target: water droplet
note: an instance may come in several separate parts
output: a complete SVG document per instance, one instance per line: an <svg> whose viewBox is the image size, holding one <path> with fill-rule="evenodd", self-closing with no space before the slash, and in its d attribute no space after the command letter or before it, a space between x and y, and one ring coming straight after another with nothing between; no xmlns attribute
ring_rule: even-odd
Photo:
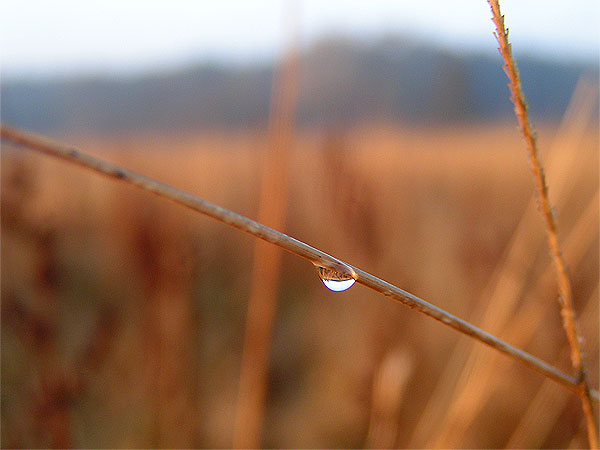
<svg viewBox="0 0 600 450"><path fill-rule="evenodd" d="M343 273L329 268L322 267L318 267L318 273L325 286L329 289L336 292L348 290L356 281L350 274Z"/></svg>

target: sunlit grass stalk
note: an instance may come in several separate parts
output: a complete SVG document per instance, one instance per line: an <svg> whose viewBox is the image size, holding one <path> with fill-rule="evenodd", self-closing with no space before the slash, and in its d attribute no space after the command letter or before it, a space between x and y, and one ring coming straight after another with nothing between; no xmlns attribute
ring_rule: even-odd
<svg viewBox="0 0 600 450"><path fill-rule="evenodd" d="M239 214L146 176L93 156L81 152L71 147L60 145L42 137L1 125L0 136L5 140L16 144L69 162L138 187L142 189L203 214L228 225L278 246L309 261L315 265L330 268L339 272L349 274L359 283L394 300L422 313L454 329L502 352L574 391L578 391L580 380L561 371L538 358L505 342L500 339L428 302L381 279L294 238L277 231ZM595 390L590 390L592 396L596 401L600 400L600 393Z"/></svg>
<svg viewBox="0 0 600 450"><path fill-rule="evenodd" d="M519 299L526 285L529 268L534 262L537 249L543 242L543 236L533 232L535 215L535 198L532 196L501 257L492 276L478 298L470 318L495 335L503 333L512 317L518 317L515 313ZM548 169L557 175L554 181L555 193L558 204L564 203L569 194L571 186L564 181L579 176L579 165L576 155L577 144L589 122L594 109L596 88L581 78L573 95L562 122L550 148ZM464 387L458 381L471 371L467 361L474 356L478 361L484 357L479 346L473 346L471 340L462 340L454 349L437 381L436 386L411 436L410 446L415 448L435 446L433 440L441 437L441 424L448 420L455 407L455 398ZM566 150L565 158L570 164L561 164L558 155ZM485 394L490 395L493 390L487 383ZM444 442L442 446L458 445L454 443ZM447 404L446 408L440 408L440 404ZM465 419L465 413L461 412L461 419ZM454 439L456 433L449 433ZM516 345L525 346L517 341Z"/></svg>
<svg viewBox="0 0 600 450"><path fill-rule="evenodd" d="M541 448L552 428L569 403L569 396L554 383L544 381L525 412L521 416L518 424L507 443L505 448ZM592 330L591 323L593 319L598 317L598 286L587 301L581 317L581 322L583 329ZM567 358L566 350L557 359L557 363ZM595 345L597 352L597 340Z"/></svg>
<svg viewBox="0 0 600 450"><path fill-rule="evenodd" d="M527 145L527 149L534 177L538 201L543 215L552 258L556 269L563 327L566 333L571 351L570 355L572 364L577 373L578 389L586 419L590 448L598 448L598 437L584 361L580 335L576 321L573 305L571 284L558 240L556 219L551 207L543 168L539 157L535 134L529 121L528 108L522 89L518 70L512 54L512 49L508 39L508 31L505 26L498 0L488 0L492 10L496 31L495 35L499 44L499 49L505 63L504 69L510 81L509 85L516 115L523 135Z"/></svg>
<svg viewBox="0 0 600 450"><path fill-rule="evenodd" d="M482 352L480 347L475 347L463 365L461 375L444 419L437 423L438 433L433 441L427 443L426 447L441 447L452 448L458 446L464 436L494 393L498 392L502 381L498 374L496 355L489 352ZM550 260L539 278L532 283L532 287L526 294L529 299L517 312L513 312L511 319L501 327L502 333L509 341L524 348L530 343L537 331L542 328L551 312L548 304L538 300L549 298L555 288L552 282L552 264ZM593 246L593 229L597 229L598 219L598 192L589 201L587 207L569 233L565 242L564 249L571 267L578 267L585 252Z"/></svg>
<svg viewBox="0 0 600 450"><path fill-rule="evenodd" d="M532 284L527 278L529 267L533 264L538 247L544 244L543 235L533 232L535 215L535 200L534 195L512 236L503 258L489 284L479 297L478 305L486 306L484 310L473 316L481 326L495 334L501 334L518 347L526 347L533 334L544 324L540 318L551 305L541 305L533 299L551 297L555 289L548 277L553 275L552 261L540 272L544 275ZM420 419L419 435L423 437L427 423L435 423L436 432L432 439L419 444L412 442L413 446L434 447L455 447L464 434L501 382L493 368L497 366L494 356L478 346L473 346L468 357L460 350L464 345L457 347L445 368L436 388L436 393L429 402L427 418ZM563 180L578 178L582 165L590 162L576 154L579 141L594 109L596 89L583 80L578 85L561 127L562 131L555 138L549 154L549 171L555 173L555 194L558 204L565 204L572 187ZM593 234L583 232L597 216L597 196L595 196L569 232L563 245L571 267L578 267L582 247L588 250L592 245ZM432 420L432 416L438 412L440 401L445 401L448 407L443 408L443 419ZM530 300L518 309L518 300L525 294ZM451 394L445 386L455 386ZM570 164L560 164L564 157ZM506 329L520 331L515 333ZM552 285L549 293L548 285Z"/></svg>
<svg viewBox="0 0 600 450"><path fill-rule="evenodd" d="M262 437L268 382L268 373L272 336L277 310L279 284L282 253L281 249L256 239L253 258L252 277L248 306L240 375L240 380L233 441L233 448L260 448ZM297 25L292 27L292 35L281 64L277 67L273 83L267 147L263 160L261 190L259 196L259 207L257 220L278 229L284 229L289 187L289 165L291 150L293 144L295 112L297 100L298 57L297 44Z"/></svg>
<svg viewBox="0 0 600 450"><path fill-rule="evenodd" d="M416 367L413 359L405 349L393 349L387 353L374 372L371 399L371 410L366 442L364 448L372 449L383 448L395 448L399 430L399 412L408 383Z"/></svg>

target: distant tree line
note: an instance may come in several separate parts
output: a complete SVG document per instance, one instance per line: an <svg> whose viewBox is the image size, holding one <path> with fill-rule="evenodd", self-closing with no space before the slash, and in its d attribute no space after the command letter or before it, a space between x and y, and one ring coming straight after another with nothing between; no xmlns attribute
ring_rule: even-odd
<svg viewBox="0 0 600 450"><path fill-rule="evenodd" d="M300 65L298 119L300 126L350 126L357 123L380 120L401 123L431 124L494 120L502 117L511 118L512 108L507 95L506 78L502 71L499 57L452 52L396 36L365 44L342 38L322 40L303 53ZM188 130L214 128L240 128L260 126L266 124L274 69L273 64L239 65L206 61L183 69L132 77L112 77L106 76L36 80L3 80L1 87L1 116L3 122L42 132L63 132L87 130L104 133L152 130ZM584 74L598 78L598 64L548 61L522 56L518 62L526 95L531 105L534 119L554 120L562 115L579 77Z"/></svg>

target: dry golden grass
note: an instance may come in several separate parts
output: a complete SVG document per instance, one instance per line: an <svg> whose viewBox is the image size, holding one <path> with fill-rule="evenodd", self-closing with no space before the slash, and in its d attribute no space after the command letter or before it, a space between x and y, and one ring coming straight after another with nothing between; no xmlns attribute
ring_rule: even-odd
<svg viewBox="0 0 600 450"><path fill-rule="evenodd" d="M519 71L512 53L512 45L509 41L508 30L505 25L505 19L501 12L498 0L488 0L492 13L492 19L496 26L495 36L499 45L498 49L504 61L504 70L509 79L508 87L511 93L511 100L514 105L514 111L524 138L536 189L536 199L543 217L549 248L555 268L558 288L558 301L561 307L561 316L564 330L571 349L570 353L572 365L578 381L578 390L586 422L589 448L598 448L598 424L594 412L590 386L587 377L587 366L584 360L583 338L576 318L571 281L558 236L556 215L549 197L544 167L539 155L539 148L536 141L536 135L529 116L528 105L522 89Z"/></svg>
<svg viewBox="0 0 600 450"><path fill-rule="evenodd" d="M145 194L37 155L2 151L2 367L2 446L50 446L54 429L41 430L30 414L42 393L37 341L24 340L6 308L19 306L35 314L46 291L35 264L47 251L37 245L39 229L52 228L56 241L52 255L57 287L53 313L40 316L55 329L60 370L56 387L78 379L62 397L51 397L41 415L59 411L69 418L69 438L74 445L89 447L220 447L232 444L245 316L252 270L253 239ZM338 132L301 131L292 152L287 232L374 273L568 370L568 351L557 308L540 311L535 305L554 306L555 290L545 287L549 260L534 213L521 239L531 260L516 269L519 280L511 310L494 313L488 285L501 268L533 192L518 132L511 124L441 129L413 129L379 125ZM395 446L450 445L444 431L464 409L476 413L463 427L456 445L471 447L504 447L509 441L545 447L565 447L585 436L576 396L565 390L551 412L538 405L548 388L541 376L476 343L462 349L462 359L453 355L463 338L447 328L358 286L340 294L325 290L311 265L285 254L282 261L282 286L274 335L263 444L267 447L357 447L380 440ZM257 215L261 151L266 136L250 132L236 134L214 133L191 136L68 137L71 143L253 218ZM598 217L589 211L598 188L598 129L584 129L553 151L556 169L548 173L549 186L564 185L564 199L556 200L567 261L570 265L575 301L588 343L598 341L598 317L591 305L598 302ZM400 354L409 362L402 387L387 387L390 355ZM104 351L97 351L95 324L107 306L116 310ZM588 345L589 383L598 387L598 349ZM551 126L539 128L541 149L550 149L557 131ZM441 413L424 428L426 440L419 438L420 420L430 407ZM402 402L386 406L379 391L398 390ZM437 395L446 367L455 359L455 367ZM465 363L472 370L471 377L459 379ZM576 164L567 177L561 178L569 160Z"/></svg>
<svg viewBox="0 0 600 450"><path fill-rule="evenodd" d="M267 242L256 239L252 264L253 268L250 286L240 373L240 388L237 402L233 441L233 448L261 448L265 408L269 378L269 364L273 331L277 312L277 304L281 274L282 249ZM260 190L258 196L258 210L256 220L260 223L280 231L285 230L289 185L289 161L294 138L295 122L295 113L297 101L298 47L297 42L291 41L284 57L278 68L273 86L268 131L268 137L262 157Z"/></svg>

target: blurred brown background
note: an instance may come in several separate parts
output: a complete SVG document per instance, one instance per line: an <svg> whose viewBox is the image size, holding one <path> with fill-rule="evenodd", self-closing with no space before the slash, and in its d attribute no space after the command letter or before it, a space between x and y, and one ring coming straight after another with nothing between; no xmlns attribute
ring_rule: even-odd
<svg viewBox="0 0 600 450"><path fill-rule="evenodd" d="M218 447L445 448L506 447L581 448L587 444L579 401L573 393L492 350L359 285L339 294L326 290L311 263L273 248L261 248L255 239L136 189L3 143L1 172L2 244L2 447ZM136 79L8 80L2 84L2 121L34 129L265 223L374 274L478 326L570 373L568 348L560 320L554 276L522 141L511 113L499 58L467 56L409 44L400 39L362 47L352 40L327 41L305 53L291 42L277 64L255 68L199 68ZM585 344L590 384L598 387L598 100L597 65L525 60L524 82L537 130Z"/></svg>

